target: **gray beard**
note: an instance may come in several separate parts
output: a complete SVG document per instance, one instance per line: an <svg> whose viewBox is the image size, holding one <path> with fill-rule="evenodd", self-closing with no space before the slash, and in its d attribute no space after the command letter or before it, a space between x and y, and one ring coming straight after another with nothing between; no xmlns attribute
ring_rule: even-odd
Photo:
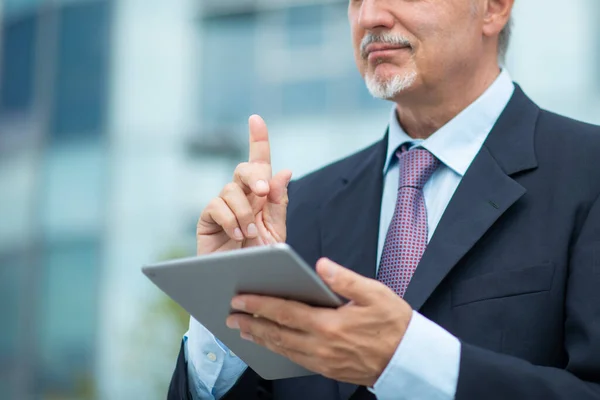
<svg viewBox="0 0 600 400"><path fill-rule="evenodd" d="M365 80L367 88L373 97L386 100L391 100L399 94L413 85L418 74L414 71L401 75L397 75L392 78L385 81L378 81L375 77L367 75Z"/></svg>

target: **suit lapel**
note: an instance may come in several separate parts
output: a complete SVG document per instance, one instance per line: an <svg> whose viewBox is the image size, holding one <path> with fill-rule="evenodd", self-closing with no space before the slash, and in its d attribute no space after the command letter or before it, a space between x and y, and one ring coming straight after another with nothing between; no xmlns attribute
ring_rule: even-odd
<svg viewBox="0 0 600 400"><path fill-rule="evenodd" d="M517 86L514 95L465 175L444 213L406 291L404 298L414 310L419 310L441 282L461 259L511 206L525 194L526 190L509 175L537 167L534 151L534 131L539 110Z"/></svg>
<svg viewBox="0 0 600 400"><path fill-rule="evenodd" d="M502 214L525 193L525 189L505 174L499 167L485 147L482 150L467 173L448 206L411 280L404 297L414 310L418 310L434 291L437 286L456 264L475 244Z"/></svg>
<svg viewBox="0 0 600 400"><path fill-rule="evenodd" d="M322 251L322 255L364 276L371 278L375 278L379 223L383 185L383 168L387 145L387 133L385 138L368 150L366 157L362 160L345 176L341 178L333 189L333 194L320 211L320 224Z"/></svg>

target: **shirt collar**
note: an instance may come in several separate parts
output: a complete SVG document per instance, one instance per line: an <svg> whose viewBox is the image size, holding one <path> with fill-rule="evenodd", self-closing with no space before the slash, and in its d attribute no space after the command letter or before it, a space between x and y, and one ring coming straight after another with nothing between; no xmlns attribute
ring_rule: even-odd
<svg viewBox="0 0 600 400"><path fill-rule="evenodd" d="M408 144L410 148L421 146L428 150L445 165L461 176L465 174L502 112L510 100L515 88L508 71L504 69L493 83L479 98L427 139L413 139L405 132L398 121L395 104L392 110L389 129L386 161L383 172L387 172L396 159L395 154L398 148L404 144Z"/></svg>

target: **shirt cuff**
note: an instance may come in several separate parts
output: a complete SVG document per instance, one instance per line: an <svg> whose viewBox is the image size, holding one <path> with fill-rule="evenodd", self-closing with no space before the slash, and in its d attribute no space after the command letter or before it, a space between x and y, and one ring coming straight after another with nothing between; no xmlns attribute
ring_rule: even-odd
<svg viewBox="0 0 600 400"><path fill-rule="evenodd" d="M219 399L232 387L248 366L243 362L200 323L191 317L188 332L184 335L186 358L188 365L188 380L193 399Z"/></svg>
<svg viewBox="0 0 600 400"><path fill-rule="evenodd" d="M227 354L215 340L214 336L201 324L193 318L190 318L189 330L184 336L187 350L188 376L191 392L195 394L194 398L213 398L212 393L213 388L218 378Z"/></svg>
<svg viewBox="0 0 600 400"><path fill-rule="evenodd" d="M412 317L404 336L390 362L374 386L371 390L379 400L394 399L451 399L455 397L459 374L461 345L459 340L443 328L426 318L414 310Z"/></svg>

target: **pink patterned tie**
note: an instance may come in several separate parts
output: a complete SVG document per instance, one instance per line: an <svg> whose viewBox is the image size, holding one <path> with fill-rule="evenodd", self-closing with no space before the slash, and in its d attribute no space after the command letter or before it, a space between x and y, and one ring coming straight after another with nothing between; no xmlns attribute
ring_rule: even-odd
<svg viewBox="0 0 600 400"><path fill-rule="evenodd" d="M440 164L439 160L428 151L420 148L407 151L404 146L396 154L399 160L400 176L398 195L395 210L386 237L382 253L377 279L393 290L402 298L427 246L428 235L427 214L422 188Z"/></svg>

